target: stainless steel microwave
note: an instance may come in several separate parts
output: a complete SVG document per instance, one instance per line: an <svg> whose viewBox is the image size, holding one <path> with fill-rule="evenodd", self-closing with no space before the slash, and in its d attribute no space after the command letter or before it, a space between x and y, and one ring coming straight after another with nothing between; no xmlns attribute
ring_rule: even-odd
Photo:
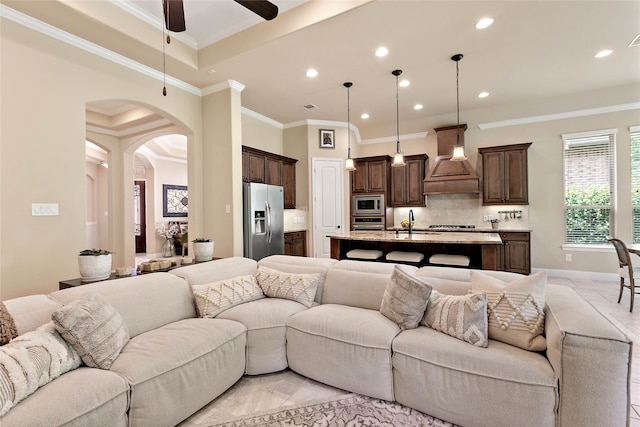
<svg viewBox="0 0 640 427"><path fill-rule="evenodd" d="M376 194L372 195L360 195L352 196L352 212L353 216L373 216L384 215L385 213L384 195L380 194Z"/></svg>

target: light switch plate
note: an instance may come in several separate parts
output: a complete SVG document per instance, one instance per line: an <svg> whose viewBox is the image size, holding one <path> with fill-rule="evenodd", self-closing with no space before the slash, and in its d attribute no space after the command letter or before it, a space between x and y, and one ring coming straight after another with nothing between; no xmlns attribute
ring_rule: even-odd
<svg viewBox="0 0 640 427"><path fill-rule="evenodd" d="M32 216L59 216L59 207L57 203L32 203Z"/></svg>

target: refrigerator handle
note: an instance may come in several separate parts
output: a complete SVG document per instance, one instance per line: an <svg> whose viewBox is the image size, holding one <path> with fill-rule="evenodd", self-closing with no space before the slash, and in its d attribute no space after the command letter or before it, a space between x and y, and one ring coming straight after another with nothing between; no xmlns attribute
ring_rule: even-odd
<svg viewBox="0 0 640 427"><path fill-rule="evenodd" d="M271 207L268 201L265 202L266 218L266 231L267 243L271 243L272 232L271 227L272 222L271 213Z"/></svg>

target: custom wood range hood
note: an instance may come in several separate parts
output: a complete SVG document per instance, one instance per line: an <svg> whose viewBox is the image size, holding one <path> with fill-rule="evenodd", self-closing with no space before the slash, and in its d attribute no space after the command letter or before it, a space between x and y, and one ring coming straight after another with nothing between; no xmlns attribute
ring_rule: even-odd
<svg viewBox="0 0 640 427"><path fill-rule="evenodd" d="M458 161L451 160L453 149L457 142L458 125L442 127L435 129L437 136L437 156L433 168L430 169L424 181L424 195L436 194L479 193L479 179L477 175L468 160ZM464 146L464 132L467 128L467 124L460 124L460 145Z"/></svg>

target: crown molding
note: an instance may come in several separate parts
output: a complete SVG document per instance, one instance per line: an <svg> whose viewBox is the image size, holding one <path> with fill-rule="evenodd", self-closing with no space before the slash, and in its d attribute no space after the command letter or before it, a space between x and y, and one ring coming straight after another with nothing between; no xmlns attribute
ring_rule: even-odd
<svg viewBox="0 0 640 427"><path fill-rule="evenodd" d="M261 121L267 124L282 130L286 127L281 123L245 107L241 107L242 114L246 115Z"/></svg>
<svg viewBox="0 0 640 427"><path fill-rule="evenodd" d="M420 133L407 134L396 136L391 136L371 139L363 140L358 143L363 144L370 144L385 143L401 141L409 140L422 139L427 137L428 132L418 132Z"/></svg>
<svg viewBox="0 0 640 427"><path fill-rule="evenodd" d="M201 91L201 96L209 95L224 90L229 89L229 88L240 92L244 91L246 86L234 80L226 80L204 88Z"/></svg>
<svg viewBox="0 0 640 427"><path fill-rule="evenodd" d="M526 117L500 121L478 124L478 128L482 130L527 124L572 118L617 112L638 109L640 109L640 102L635 102L631 103L621 104L594 108L578 110L535 116Z"/></svg>
<svg viewBox="0 0 640 427"><path fill-rule="evenodd" d="M173 86L202 97L202 91L196 87L178 79L135 61L76 36L10 8L0 3L0 16L45 35L125 67L160 81L164 81Z"/></svg>

